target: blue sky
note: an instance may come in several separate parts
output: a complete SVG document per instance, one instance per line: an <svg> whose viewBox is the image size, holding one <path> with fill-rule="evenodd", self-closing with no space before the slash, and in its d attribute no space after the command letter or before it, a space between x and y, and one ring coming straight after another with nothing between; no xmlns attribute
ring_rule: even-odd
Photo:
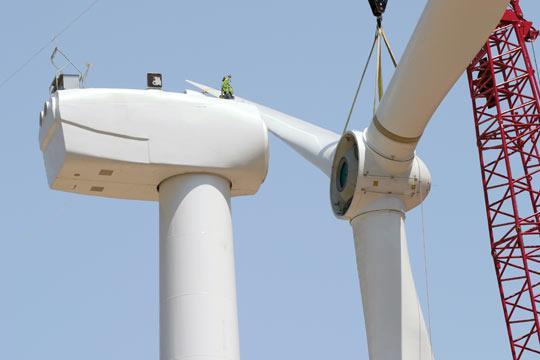
<svg viewBox="0 0 540 360"><path fill-rule="evenodd" d="M0 144L0 190L0 359L27 360L34 359L67 360L158 359L158 209L156 203L85 197L48 190L37 139L38 117L54 72L47 58L56 44L78 64L93 63L87 87L144 88L146 72L163 72L166 91L184 91L186 78L216 86L224 73L231 73L237 94L339 132L343 125L374 30L374 21L366 1L341 0L330 2L301 0L247 1L151 1L102 0L0 91L3 138ZM328 179L272 136L269 177L256 196L233 199L242 358L247 359L368 359L351 229L347 223L334 219L328 201ZM436 113L417 151L433 172L433 190L424 205L434 350L438 359L509 359L510 355L490 252L470 101L465 77L460 80ZM0 78L4 78L78 14L90 1L34 1L3 2L0 41L3 47ZM426 1L390 1L384 24L396 54L400 57ZM426 297L420 211L415 209L407 217L409 245L419 294L426 310ZM373 91L371 70L352 122L352 128L363 129L369 122ZM533 0L522 1L529 18L540 18L540 2ZM386 63L386 80L392 68Z"/></svg>

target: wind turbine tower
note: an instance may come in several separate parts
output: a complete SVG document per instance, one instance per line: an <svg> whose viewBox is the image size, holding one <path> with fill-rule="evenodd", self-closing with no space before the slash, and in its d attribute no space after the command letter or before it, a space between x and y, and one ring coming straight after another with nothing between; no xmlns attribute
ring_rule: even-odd
<svg viewBox="0 0 540 360"><path fill-rule="evenodd" d="M125 89L83 89L68 75L58 75L40 116L39 142L43 153L48 182L52 189L74 193L123 199L159 201L160 234L160 356L162 360L179 359L202 360L239 360L239 345L234 256L230 198L234 196L255 194L266 177L268 162L268 144L267 129L255 106L206 97L195 92L172 93L154 89L141 90Z"/></svg>

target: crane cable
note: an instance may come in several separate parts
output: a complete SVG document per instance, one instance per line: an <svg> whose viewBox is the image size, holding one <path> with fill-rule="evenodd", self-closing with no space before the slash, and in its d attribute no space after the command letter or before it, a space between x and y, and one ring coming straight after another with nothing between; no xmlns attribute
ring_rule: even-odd
<svg viewBox="0 0 540 360"><path fill-rule="evenodd" d="M391 48L390 43L381 22L378 20L374 39L369 54L368 58L364 67L348 114L343 131L343 134L347 131L357 100L365 78L366 73L374 53L375 47L377 47L376 74L376 85L373 111L375 114L377 104L382 98L384 91L382 72L382 42L384 42L394 66L397 67L397 60Z"/></svg>
<svg viewBox="0 0 540 360"><path fill-rule="evenodd" d="M432 352L431 356L433 357L432 329L431 322L431 305L429 287L429 274L428 267L427 244L425 232L425 225L424 206L422 201L420 208L421 208L421 220L422 238L423 246L425 281L426 294L427 312L427 319L428 333L429 341L431 346Z"/></svg>
<svg viewBox="0 0 540 360"><path fill-rule="evenodd" d="M377 29L379 34L377 44L378 49L377 56L376 86L374 102L373 109L373 114L374 116L378 105L382 99L384 92L384 88L382 68L382 40L385 44L393 64L396 69L397 67L397 62L387 37L382 26Z"/></svg>
<svg viewBox="0 0 540 360"><path fill-rule="evenodd" d="M376 73L375 85L375 89L373 101L373 116L375 115L378 104L381 101L384 94L383 84L382 63L382 54L381 41L380 28L378 28L377 45Z"/></svg>
<svg viewBox="0 0 540 360"><path fill-rule="evenodd" d="M378 36L378 29L377 29L369 55L365 65L358 85L355 93L345 125L343 130L343 134L346 132L351 118L357 101L358 96L362 86L365 76L375 48L377 42Z"/></svg>
<svg viewBox="0 0 540 360"><path fill-rule="evenodd" d="M433 360L434 356L433 347L432 337L431 314L431 305L429 287L429 278L427 248L425 225L424 202L421 202L420 207L420 223L422 243L423 245L424 269L425 289L426 293L427 313L427 325L428 339L430 346L431 350L430 359L428 360ZM419 353L421 358L421 337L419 337ZM421 322L420 318L421 310L420 304L418 304L419 319L419 323ZM422 193L422 184L420 181L419 186L419 192ZM421 331L419 328L419 332Z"/></svg>
<svg viewBox="0 0 540 360"><path fill-rule="evenodd" d="M100 0L95 0L91 3L72 20L51 38L48 42L43 45L38 49L24 62L9 75L0 82L0 89L5 85L13 78L25 68L40 54L47 48L57 39L67 31L73 25L81 18L93 8Z"/></svg>

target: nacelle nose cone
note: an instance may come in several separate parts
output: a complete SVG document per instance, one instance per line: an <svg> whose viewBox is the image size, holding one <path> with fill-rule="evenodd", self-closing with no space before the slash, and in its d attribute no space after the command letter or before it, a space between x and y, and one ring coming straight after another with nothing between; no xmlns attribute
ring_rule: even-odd
<svg viewBox="0 0 540 360"><path fill-rule="evenodd" d="M219 99L215 99L191 93L174 93L152 90L106 89L74 89L55 92L51 98L41 119L40 140L50 186L57 190L112 197L145 200L158 200L157 187L165 178L186 173L209 173L224 177L231 182L232 196L254 194L266 177L268 162L268 139L266 127L255 106Z"/></svg>

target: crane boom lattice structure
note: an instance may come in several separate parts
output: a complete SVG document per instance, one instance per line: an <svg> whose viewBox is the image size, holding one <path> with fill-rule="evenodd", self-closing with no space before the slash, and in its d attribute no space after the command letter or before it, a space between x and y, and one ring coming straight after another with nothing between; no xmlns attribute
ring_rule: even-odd
<svg viewBox="0 0 540 360"><path fill-rule="evenodd" d="M539 89L526 44L535 40L538 35L531 22L524 19L518 0L513 0L500 23L467 70L471 92L484 191L492 252L513 359L536 359L540 353L540 200L540 153L537 146L540 136L540 112Z"/></svg>

